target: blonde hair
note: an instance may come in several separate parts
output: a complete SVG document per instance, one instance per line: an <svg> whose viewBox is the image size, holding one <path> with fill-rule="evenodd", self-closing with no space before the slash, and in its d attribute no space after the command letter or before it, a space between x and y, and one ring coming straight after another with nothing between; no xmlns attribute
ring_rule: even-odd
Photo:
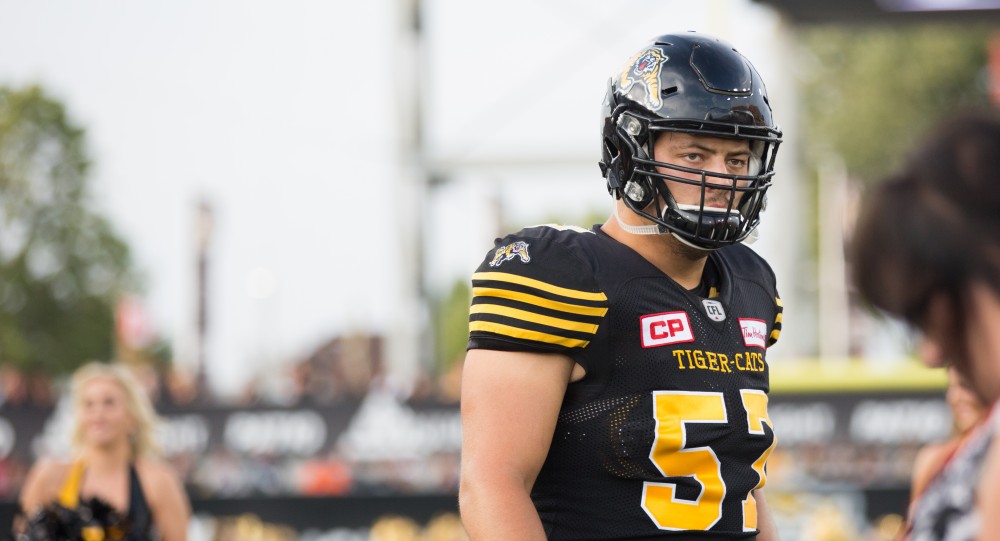
<svg viewBox="0 0 1000 541"><path fill-rule="evenodd" d="M80 417L82 409L82 391L85 385L96 379L103 378L110 379L118 384L124 392L126 409L135 423L135 430L129 439L133 457L158 453L158 445L155 440L154 432L159 419L146 392L131 371L125 365L99 362L91 362L76 370L72 376L70 388L74 415L72 438L72 446L75 452L81 451L84 445L83 434L83 427Z"/></svg>

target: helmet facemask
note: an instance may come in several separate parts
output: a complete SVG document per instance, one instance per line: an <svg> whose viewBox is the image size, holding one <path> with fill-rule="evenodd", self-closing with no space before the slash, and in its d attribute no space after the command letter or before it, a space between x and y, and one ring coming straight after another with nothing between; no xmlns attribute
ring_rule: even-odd
<svg viewBox="0 0 1000 541"><path fill-rule="evenodd" d="M643 127L644 123L632 114L621 114L619 137L635 150L631 159L635 166L632 178L624 186L622 198L631 210L657 225L650 227L625 227L632 232L642 234L671 234L687 245L704 250L713 250L726 245L744 241L753 234L760 221L760 214L766 205L766 191L770 187L777 144L773 136L749 133L756 129L734 129L733 125L702 122L697 126L684 126L689 123L654 121ZM649 159L653 152L653 143L659 136L671 132L682 132L694 135L749 140L750 152L747 175L737 175L701 170ZM696 203L679 203L670 190L668 181L699 187L701 197ZM707 197L708 190L728 192L725 207L712 206ZM687 177L675 173L687 173Z"/></svg>

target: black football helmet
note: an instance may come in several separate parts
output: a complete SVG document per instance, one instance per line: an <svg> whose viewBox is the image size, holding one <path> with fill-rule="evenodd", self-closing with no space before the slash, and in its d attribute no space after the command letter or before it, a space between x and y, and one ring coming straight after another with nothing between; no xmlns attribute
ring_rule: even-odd
<svg viewBox="0 0 1000 541"><path fill-rule="evenodd" d="M655 223L650 233L669 233L686 243L707 251L745 240L758 226L772 177L775 157L782 133L774 123L763 80L749 61L728 43L702 34L688 32L657 37L640 50L609 83L603 108L601 169L610 193L623 200L631 210ZM747 175L734 175L710 172L654 161L653 144L663 132L684 132L698 135L749 140L752 154ZM702 190L701 204L693 205L677 204L664 180L699 185ZM705 206L705 188L732 190L727 209ZM700 181L657 171L657 167L669 171L700 174Z"/></svg>

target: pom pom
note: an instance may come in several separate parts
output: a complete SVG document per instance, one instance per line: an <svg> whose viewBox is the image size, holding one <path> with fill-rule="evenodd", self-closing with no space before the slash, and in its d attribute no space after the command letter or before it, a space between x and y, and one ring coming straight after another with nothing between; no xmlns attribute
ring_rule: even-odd
<svg viewBox="0 0 1000 541"><path fill-rule="evenodd" d="M123 541L129 531L128 519L105 501L96 497L81 501L76 509L69 509L57 503L52 503L42 508L29 518L19 506L16 512L14 537L15 541Z"/></svg>

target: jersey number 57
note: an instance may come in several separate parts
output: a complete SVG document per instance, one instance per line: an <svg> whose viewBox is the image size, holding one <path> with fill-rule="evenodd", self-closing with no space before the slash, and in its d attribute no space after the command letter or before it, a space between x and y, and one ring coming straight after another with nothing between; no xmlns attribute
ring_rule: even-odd
<svg viewBox="0 0 1000 541"><path fill-rule="evenodd" d="M711 446L686 448L687 439L686 426L690 423L728 423L728 418L723 394L709 392L656 391L653 396L656 431L650 458L664 477L691 477L703 487L697 500L677 499L675 483L644 482L641 507L661 530L708 530L718 522L722 515L722 501L726 493L726 486L721 474L721 463ZM773 428L767 413L767 394L758 390L744 389L740 391L742 404L747 416L749 435L764 437L764 422ZM756 503L751 490L742 501L744 531L752 531L757 529L757 512ZM767 481L764 466L776 443L776 438L750 467L759 475L759 481L753 490L763 487Z"/></svg>

